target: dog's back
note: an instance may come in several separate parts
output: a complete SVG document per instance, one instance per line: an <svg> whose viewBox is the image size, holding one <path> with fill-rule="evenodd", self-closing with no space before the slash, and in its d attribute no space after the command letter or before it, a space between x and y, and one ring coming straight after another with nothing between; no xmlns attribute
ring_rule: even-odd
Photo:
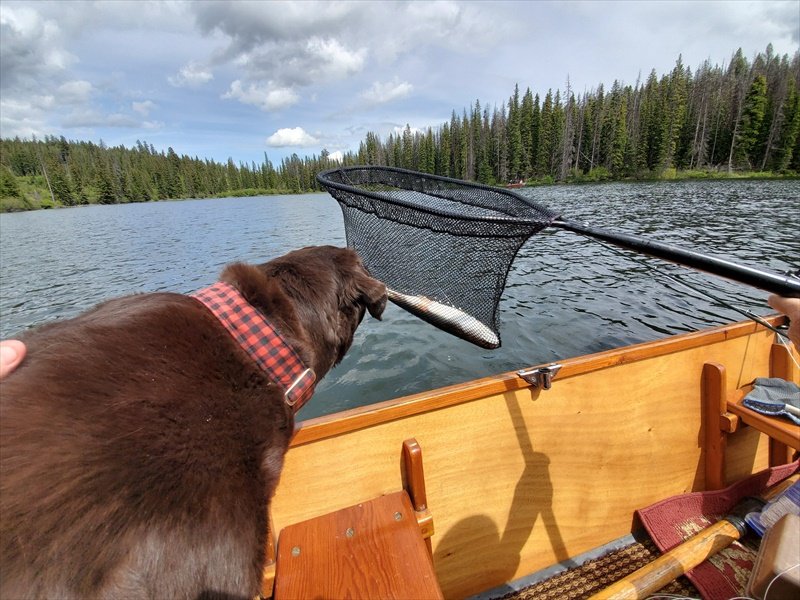
<svg viewBox="0 0 800 600"><path fill-rule="evenodd" d="M279 405L264 403L265 376L252 362L236 359L239 349L200 304L189 298L167 293L113 300L69 322L51 324L24 337L29 353L20 369L3 383L0 422L0 568L0 598L42 597L194 597L205 592L231 593L256 586L266 524L263 509L275 481L264 481L271 472L277 477L291 431L291 420ZM271 445L272 468L242 458L263 456L265 439ZM159 582L160 590L148 589L152 582Z"/></svg>

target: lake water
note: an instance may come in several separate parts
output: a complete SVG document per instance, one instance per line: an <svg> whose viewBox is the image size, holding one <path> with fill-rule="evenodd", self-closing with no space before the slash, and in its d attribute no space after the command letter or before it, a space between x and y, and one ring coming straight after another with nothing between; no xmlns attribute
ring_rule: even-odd
<svg viewBox="0 0 800 600"><path fill-rule="evenodd" d="M500 306L499 322L503 346L496 350L483 350L442 332L389 304L382 323L366 317L345 360L319 385L313 401L299 413L303 419L481 377L742 319L737 313L662 277L660 273L677 274L728 302L762 315L771 313L765 302L767 293L655 260L615 250L567 231L549 229L529 239L514 262ZM102 300L135 292L168 291L187 293L213 282L224 265L234 261L262 262L301 246L320 244L345 245L342 218L338 205L327 193L86 207L0 215L0 337L5 338L33 325L73 316ZM800 268L800 181L697 182L614 184L530 188L519 191L561 212L564 218L650 237L752 266L783 272Z"/></svg>

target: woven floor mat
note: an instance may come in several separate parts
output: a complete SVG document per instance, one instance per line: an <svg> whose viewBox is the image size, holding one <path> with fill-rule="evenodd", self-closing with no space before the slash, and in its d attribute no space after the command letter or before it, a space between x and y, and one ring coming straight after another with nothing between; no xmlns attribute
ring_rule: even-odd
<svg viewBox="0 0 800 600"><path fill-rule="evenodd" d="M590 560L580 566L561 573L518 591L506 594L497 600L580 600L588 597L656 559L660 554L653 542L647 539L613 551L599 558ZM695 598L699 598L699 593L685 577L680 577L659 592Z"/></svg>

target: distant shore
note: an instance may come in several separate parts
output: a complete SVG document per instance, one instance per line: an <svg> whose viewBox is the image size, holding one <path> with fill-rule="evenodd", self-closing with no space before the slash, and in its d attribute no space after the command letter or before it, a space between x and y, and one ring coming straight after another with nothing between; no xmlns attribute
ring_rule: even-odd
<svg viewBox="0 0 800 600"><path fill-rule="evenodd" d="M68 205L52 200L46 187L28 185L23 197L0 197L0 213L23 212L29 211L68 208L79 206L99 205L104 203L89 200L76 204ZM155 200L148 199L139 201L116 203L117 204L125 204L151 202L163 202L196 199L282 195L296 195L308 193L320 193L320 190L295 191L280 189L246 188L208 197L206 196L194 198L190 197L163 198Z"/></svg>
<svg viewBox="0 0 800 600"><path fill-rule="evenodd" d="M598 169L587 174L574 174L563 182L558 182L549 177L525 180L524 187L597 183L667 181L708 180L789 180L800 179L800 174L792 172L778 173L767 171L735 171L731 172L714 170L680 170L670 169L660 174L637 178L613 179L605 169ZM20 195L13 197L0 197L0 213L4 213L72 207L52 200L43 178L18 177ZM219 194L209 198L244 197L279 195L296 195L321 192L314 189L296 191L284 189L245 188ZM188 196L155 200L141 200L145 202L174 201L192 199ZM95 205L100 203L89 199L77 205Z"/></svg>

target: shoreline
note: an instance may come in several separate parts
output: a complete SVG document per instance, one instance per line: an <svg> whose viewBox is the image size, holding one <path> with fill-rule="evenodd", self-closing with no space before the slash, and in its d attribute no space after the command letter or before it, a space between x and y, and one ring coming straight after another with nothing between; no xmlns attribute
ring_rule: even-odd
<svg viewBox="0 0 800 600"><path fill-rule="evenodd" d="M522 187L540 187L554 185L576 185L622 183L641 183L699 181L749 181L800 180L800 174L796 173L781 174L768 171L731 172L705 171L680 171L671 170L663 175L637 178L632 177L617 179L601 177L595 177L590 174L574 176L564 181L557 181L547 178L526 181ZM43 210L74 208L82 206L98 206L104 204L97 202L87 202L71 205L52 202L46 189L35 188L27 190L25 198L13 197L0 197L0 213L13 213ZM114 203L108 204L133 204L157 202L170 202L203 199L218 199L240 197L254 197L284 195L301 195L325 192L318 190L308 190L296 191L280 189L245 188L210 197L196 198L191 197L152 199L132 202Z"/></svg>

